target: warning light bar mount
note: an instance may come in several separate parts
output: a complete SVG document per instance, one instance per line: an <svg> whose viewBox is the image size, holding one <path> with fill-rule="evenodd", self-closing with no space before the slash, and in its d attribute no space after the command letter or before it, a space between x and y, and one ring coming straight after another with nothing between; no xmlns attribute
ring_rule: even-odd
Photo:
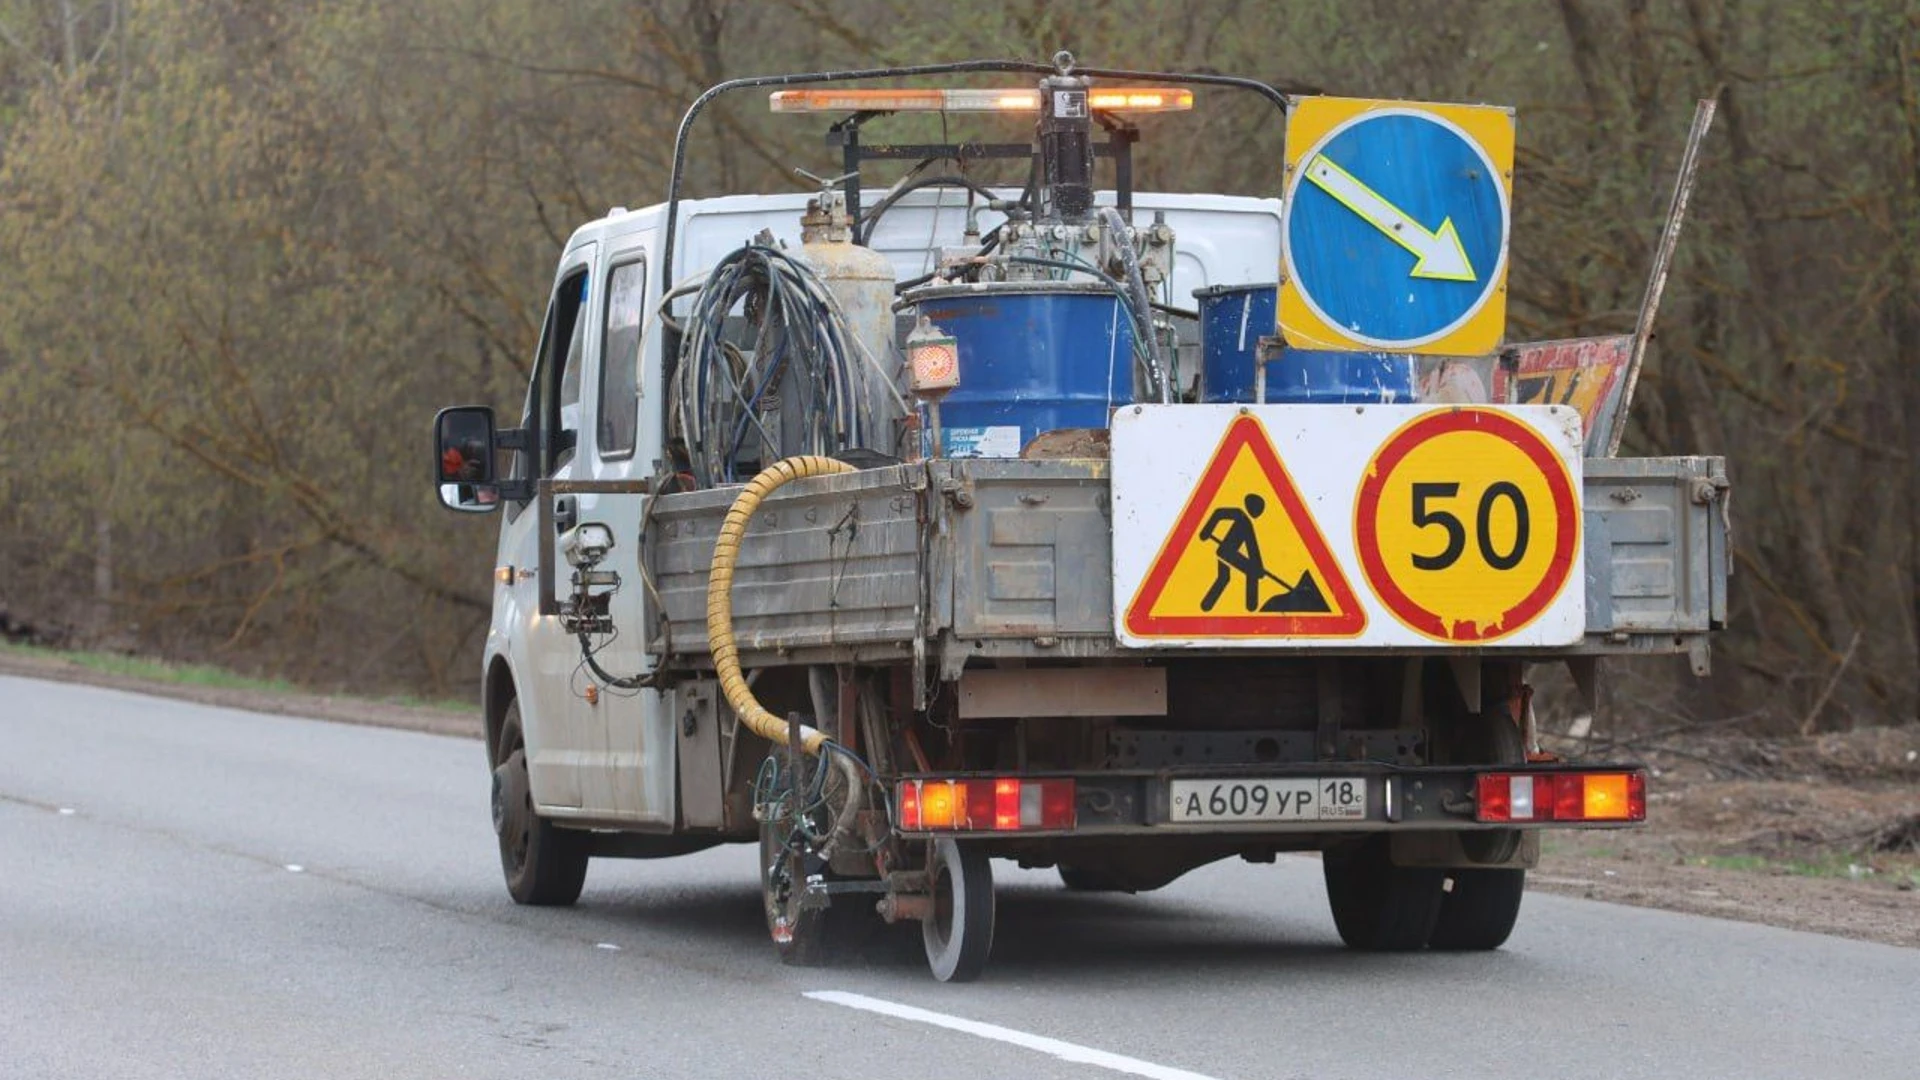
<svg viewBox="0 0 1920 1080"><path fill-rule="evenodd" d="M902 89L832 88L773 91L770 96L771 111L776 113L861 112L872 113L917 112L1038 114L1041 106L1040 89ZM1124 113L1152 113L1190 111L1193 105L1193 91L1179 88L1129 87L1091 90L1087 105L1095 112Z"/></svg>
<svg viewBox="0 0 1920 1080"><path fill-rule="evenodd" d="M1252 92L1284 114L1289 109L1289 94L1318 93L1316 88L1292 85L1283 90L1261 80L1207 73L1156 72L1079 66L1071 57L1057 57L1052 65L1020 61L989 60L744 77L719 83L706 90L690 105L677 130L668 187L666 222L661 255L662 288L670 289L674 280L674 257L678 232L679 204L686 175L686 155L690 135L699 115L716 99L734 91L758 88L787 88L823 84L984 73L1015 74L1044 77L1063 74L1062 61L1072 75L1127 84L1172 84L1178 86L1216 86ZM857 180L848 181L851 196L857 194ZM857 200L848 198L849 212L857 212Z"/></svg>

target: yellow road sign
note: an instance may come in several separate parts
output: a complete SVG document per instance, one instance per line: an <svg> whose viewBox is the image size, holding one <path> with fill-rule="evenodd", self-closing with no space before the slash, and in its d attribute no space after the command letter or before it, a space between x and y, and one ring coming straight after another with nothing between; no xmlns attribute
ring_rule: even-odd
<svg viewBox="0 0 1920 1080"><path fill-rule="evenodd" d="M1126 629L1136 637L1278 638L1355 636L1366 627L1365 613L1258 418L1241 414L1229 426L1149 568L1125 616Z"/></svg>
<svg viewBox="0 0 1920 1080"><path fill-rule="evenodd" d="M1427 413L1402 427L1383 443L1365 470L1355 505L1354 535L1362 570L1375 594L1400 623L1429 638L1452 643L1488 643L1513 635L1551 607L1574 573L1581 521L1576 489L1558 451L1533 428L1500 411L1481 407Z"/></svg>

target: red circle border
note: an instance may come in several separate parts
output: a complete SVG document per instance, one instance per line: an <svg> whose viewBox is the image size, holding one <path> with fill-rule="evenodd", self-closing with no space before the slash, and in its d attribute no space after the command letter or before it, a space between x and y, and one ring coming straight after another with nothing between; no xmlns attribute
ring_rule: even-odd
<svg viewBox="0 0 1920 1080"><path fill-rule="evenodd" d="M1355 502L1355 530L1357 554L1368 583L1390 612L1407 627L1431 639L1448 642L1487 643L1508 637L1532 623L1560 595L1571 576L1579 528L1579 508L1567 468L1536 430L1505 413L1488 409L1460 408L1416 418L1391 435L1370 461ZM1557 526L1555 550L1539 585L1493 622L1489 631L1475 630L1470 623L1457 624L1469 628L1450 634L1443 618L1412 601L1392 578L1379 553L1376 519L1381 492L1395 467L1417 446L1433 437L1458 432L1472 432L1495 435L1521 451L1543 471L1553 500Z"/></svg>

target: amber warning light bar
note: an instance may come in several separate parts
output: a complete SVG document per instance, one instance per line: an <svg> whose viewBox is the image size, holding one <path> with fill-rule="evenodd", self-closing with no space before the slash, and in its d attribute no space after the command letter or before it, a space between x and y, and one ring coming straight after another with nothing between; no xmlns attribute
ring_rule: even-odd
<svg viewBox="0 0 1920 1080"><path fill-rule="evenodd" d="M775 91L770 98L773 113L869 111L873 112L1038 112L1040 103L1038 89L809 89ZM1192 90L1173 88L1125 87L1089 91L1090 106L1094 111L1136 113L1186 111L1193 109Z"/></svg>

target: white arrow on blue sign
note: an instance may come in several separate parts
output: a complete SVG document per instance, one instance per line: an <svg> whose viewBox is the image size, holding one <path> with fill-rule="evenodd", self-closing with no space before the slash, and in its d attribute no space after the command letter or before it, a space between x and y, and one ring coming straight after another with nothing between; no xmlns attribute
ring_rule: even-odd
<svg viewBox="0 0 1920 1080"><path fill-rule="evenodd" d="M1320 326L1291 334L1283 301L1282 332L1293 345L1410 351L1492 351L1503 331L1505 274L1510 220L1507 170L1511 167L1441 111L1472 108L1351 102L1352 106L1372 105L1332 124L1307 148L1289 147L1293 171L1285 194L1284 255L1288 289Z"/></svg>

